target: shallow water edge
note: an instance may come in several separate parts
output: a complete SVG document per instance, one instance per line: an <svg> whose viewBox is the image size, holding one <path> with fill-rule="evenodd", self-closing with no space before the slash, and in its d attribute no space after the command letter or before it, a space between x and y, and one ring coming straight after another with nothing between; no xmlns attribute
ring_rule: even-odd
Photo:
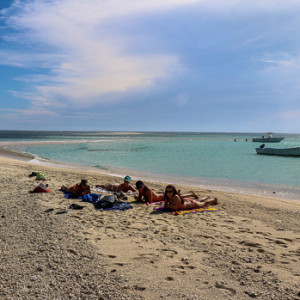
<svg viewBox="0 0 300 300"><path fill-rule="evenodd" d="M228 179L196 177L189 177L172 175L121 168L114 167L109 170L104 170L96 166L90 166L51 160L47 158L40 157L10 148L7 143L6 145L0 146L0 156L28 162L33 164L54 167L86 171L93 171L122 178L128 174L135 180L141 179L145 182L159 182L169 184L175 184L189 186L192 188L198 188L242 194L259 196L279 199L300 200L300 187L278 184L271 184L255 182L251 182Z"/></svg>

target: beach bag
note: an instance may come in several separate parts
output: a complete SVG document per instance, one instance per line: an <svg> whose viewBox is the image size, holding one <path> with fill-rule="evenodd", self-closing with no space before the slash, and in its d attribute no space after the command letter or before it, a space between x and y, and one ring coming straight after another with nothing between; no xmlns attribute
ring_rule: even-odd
<svg viewBox="0 0 300 300"><path fill-rule="evenodd" d="M38 174L37 172L36 180L48 180L49 179L47 175L43 173L39 172Z"/></svg>
<svg viewBox="0 0 300 300"><path fill-rule="evenodd" d="M99 200L95 203L95 208L100 209L112 208L117 200L117 197L114 195L105 195L104 197Z"/></svg>
<svg viewBox="0 0 300 300"><path fill-rule="evenodd" d="M43 184L45 183L40 183L39 186L38 186L32 191L35 193L45 193L50 192L50 188L48 188L48 185Z"/></svg>

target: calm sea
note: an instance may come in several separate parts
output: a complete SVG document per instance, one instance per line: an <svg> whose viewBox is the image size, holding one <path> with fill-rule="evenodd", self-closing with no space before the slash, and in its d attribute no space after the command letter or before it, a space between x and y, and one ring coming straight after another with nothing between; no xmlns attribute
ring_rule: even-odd
<svg viewBox="0 0 300 300"><path fill-rule="evenodd" d="M231 186L264 188L268 186L270 190L280 187L284 190L294 190L297 194L300 190L300 158L268 156L257 155L255 149L261 144L251 142L252 138L262 136L258 133L190 133L142 132L135 134L100 132L44 132L0 131L0 141L58 141L78 141L78 143L72 143L56 144L48 143L36 145L18 145L18 149L41 157L63 162L73 163L96 167L114 173L140 176L144 175L153 178L173 178L177 182L181 181L221 187L225 188ZM300 134L281 134L275 136L283 136L284 140L279 143L266 145L280 148L300 146Z"/></svg>

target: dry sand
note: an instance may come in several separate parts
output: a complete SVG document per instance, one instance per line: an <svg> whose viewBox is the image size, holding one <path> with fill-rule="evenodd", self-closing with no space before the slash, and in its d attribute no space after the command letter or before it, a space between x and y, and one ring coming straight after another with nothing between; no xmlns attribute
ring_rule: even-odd
<svg viewBox="0 0 300 300"><path fill-rule="evenodd" d="M192 214L178 216L154 211L152 205L133 204L134 208L126 211L97 211L91 204L72 199L65 199L59 189L62 184L69 185L79 182L81 178L87 178L92 186L101 183L117 183L121 179L92 171L74 170L42 166L14 159L0 151L0 172L1 176L0 203L1 240L0 291L0 299L254 299L300 299L300 221L300 202L281 199L264 198L203 189L194 189L199 195L219 197L221 211ZM39 183L27 175L34 171L42 171L49 175L51 192L46 194L33 194L27 193ZM145 182L157 191L163 191L164 184ZM85 206L82 210L72 210L68 207L73 203ZM182 191L190 191L190 187L181 186Z"/></svg>

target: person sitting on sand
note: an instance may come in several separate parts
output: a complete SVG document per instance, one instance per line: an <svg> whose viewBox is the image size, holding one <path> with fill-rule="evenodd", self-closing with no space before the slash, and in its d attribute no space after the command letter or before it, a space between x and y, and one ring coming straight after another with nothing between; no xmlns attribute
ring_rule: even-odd
<svg viewBox="0 0 300 300"><path fill-rule="evenodd" d="M118 185L108 184L100 185L96 185L96 187L99 187L104 189L108 191L120 192L124 192L126 193L130 191L131 191L135 193L138 191L130 184L131 179L130 176L125 176L124 178L124 182Z"/></svg>
<svg viewBox="0 0 300 300"><path fill-rule="evenodd" d="M198 200L193 200L193 199L186 197L190 195L188 194L184 195L180 195L176 189L173 185L169 185L165 188L164 199L165 201L164 206L166 209L170 209L174 211L183 210L188 210L193 209L202 208L208 205L214 205L218 203L216 198L204 197L199 199L197 195L193 192L191 195Z"/></svg>
<svg viewBox="0 0 300 300"><path fill-rule="evenodd" d="M87 180L82 178L80 183L73 186L69 188L65 186L63 186L62 185L61 190L64 191L74 194L75 197L79 197L88 194L92 193L91 192L90 186L87 184Z"/></svg>
<svg viewBox="0 0 300 300"><path fill-rule="evenodd" d="M145 186L143 182L139 180L139 181L136 182L136 187L139 193L137 197L136 195L135 198L137 201L141 201L150 202L148 203L163 201L164 199L164 194L158 194L152 190L152 189L147 186Z"/></svg>

